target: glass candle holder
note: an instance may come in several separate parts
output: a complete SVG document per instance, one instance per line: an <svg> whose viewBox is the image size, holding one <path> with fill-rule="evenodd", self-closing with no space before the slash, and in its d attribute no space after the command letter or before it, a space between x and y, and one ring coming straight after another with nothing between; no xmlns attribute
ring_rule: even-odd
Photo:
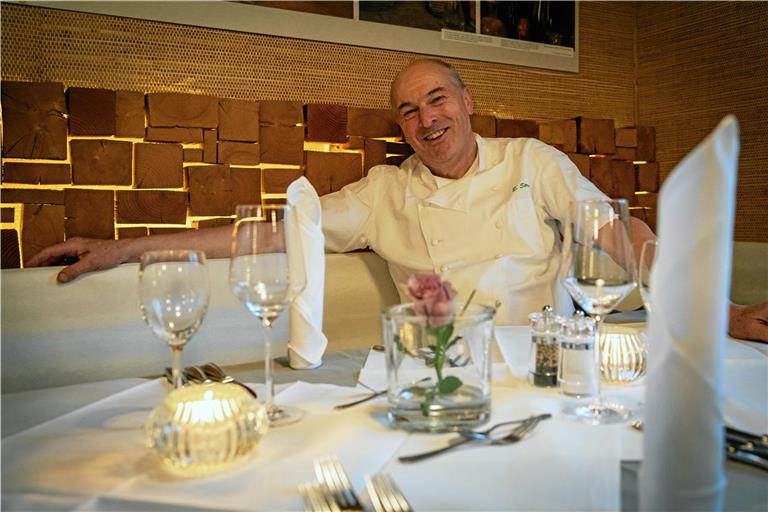
<svg viewBox="0 0 768 512"><path fill-rule="evenodd" d="M614 324L603 323L599 332L599 358L602 378L604 382L615 383L631 383L645 374L647 365L647 352L646 333L636 327Z"/></svg>
<svg viewBox="0 0 768 512"><path fill-rule="evenodd" d="M244 389L233 384L210 383L179 388L169 393L163 402L151 412L145 423L145 444L159 456L164 466L172 472L185 476L196 476L210 473L221 469L249 454L268 430L269 423L266 409Z"/></svg>

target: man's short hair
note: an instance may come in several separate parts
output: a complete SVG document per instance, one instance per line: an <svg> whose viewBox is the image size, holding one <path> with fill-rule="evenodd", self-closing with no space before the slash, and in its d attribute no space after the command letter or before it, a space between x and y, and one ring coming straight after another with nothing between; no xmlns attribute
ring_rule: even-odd
<svg viewBox="0 0 768 512"><path fill-rule="evenodd" d="M393 100L393 88L396 81L404 70L414 65L422 63L431 63L439 66L446 70L450 78L459 89L463 91L466 87L457 70L450 64L440 59L430 57L428 58L419 58L411 61L401 70L392 82L390 86L390 99ZM396 107L392 104L393 109Z"/></svg>

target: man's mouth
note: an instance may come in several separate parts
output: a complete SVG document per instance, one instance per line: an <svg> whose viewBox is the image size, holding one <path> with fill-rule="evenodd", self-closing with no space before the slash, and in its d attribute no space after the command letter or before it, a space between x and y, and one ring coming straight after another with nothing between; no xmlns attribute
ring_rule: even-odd
<svg viewBox="0 0 768 512"><path fill-rule="evenodd" d="M447 128L444 128L431 133L423 137L423 140L430 142L439 139L447 130Z"/></svg>

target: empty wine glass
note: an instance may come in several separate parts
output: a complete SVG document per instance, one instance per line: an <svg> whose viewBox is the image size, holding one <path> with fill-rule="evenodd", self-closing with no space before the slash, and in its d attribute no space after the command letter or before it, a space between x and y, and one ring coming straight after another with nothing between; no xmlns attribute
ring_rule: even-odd
<svg viewBox="0 0 768 512"><path fill-rule="evenodd" d="M647 314L651 314L652 310L650 300L651 273L653 264L658 246L658 241L654 239L643 241L640 256L638 275L638 279L639 289L644 305Z"/></svg>
<svg viewBox="0 0 768 512"><path fill-rule="evenodd" d="M163 250L146 252L141 256L139 278L140 304L144 319L156 336L165 341L171 349L172 357L172 377L174 388L182 387L181 366L181 356L183 348L200 326L206 313L210 295L208 274L205 255L202 251L186 250Z"/></svg>
<svg viewBox="0 0 768 512"><path fill-rule="evenodd" d="M235 295L248 309L252 314L261 320L265 350L265 404L271 426L282 426L299 420L303 414L301 410L285 406L277 407L274 403L273 363L271 352L271 328L293 299L303 290L305 283L303 274L292 274L289 269L289 258L301 257L300 241L292 235L291 228L295 212L291 206L238 205L236 209L236 219L234 228L229 276L230 287Z"/></svg>
<svg viewBox="0 0 768 512"><path fill-rule="evenodd" d="M597 333L605 315L611 312L636 285L636 269L630 237L628 206L626 200L589 200L572 204L571 221L568 227L571 241L564 252L560 276L566 288L579 305L595 319ZM594 424L616 423L628 419L632 412L622 405L603 401L598 387L595 395L590 401L581 401L568 405L564 411L566 415ZM600 373L600 349L595 351L598 376Z"/></svg>

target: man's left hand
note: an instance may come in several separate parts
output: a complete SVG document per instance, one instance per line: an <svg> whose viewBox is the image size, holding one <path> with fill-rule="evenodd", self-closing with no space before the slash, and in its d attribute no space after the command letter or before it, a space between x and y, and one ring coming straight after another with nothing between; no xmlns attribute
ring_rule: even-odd
<svg viewBox="0 0 768 512"><path fill-rule="evenodd" d="M728 334L734 338L755 341L768 342L768 302L747 306L731 304L730 308L730 317Z"/></svg>

